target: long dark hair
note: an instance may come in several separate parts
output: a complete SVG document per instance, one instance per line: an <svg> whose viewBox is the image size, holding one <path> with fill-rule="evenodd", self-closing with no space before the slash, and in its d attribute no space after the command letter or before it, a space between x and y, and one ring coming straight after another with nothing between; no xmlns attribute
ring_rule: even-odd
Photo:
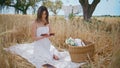
<svg viewBox="0 0 120 68"><path fill-rule="evenodd" d="M37 24L38 22L39 24L42 19L43 10L44 11L46 11L46 19L45 17L46 21L44 25L50 24L49 23L49 19L48 21L49 17L49 14L47 8L44 6L40 6L37 12L37 16L36 20Z"/></svg>

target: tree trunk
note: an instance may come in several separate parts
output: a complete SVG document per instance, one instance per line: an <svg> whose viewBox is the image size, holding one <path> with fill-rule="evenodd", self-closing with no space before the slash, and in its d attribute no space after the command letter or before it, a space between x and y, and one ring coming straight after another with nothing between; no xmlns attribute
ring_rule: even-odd
<svg viewBox="0 0 120 68"><path fill-rule="evenodd" d="M81 5L83 9L83 12L84 20L89 21L92 16L93 13L97 5L100 1L101 0L95 0L91 3L93 4L89 4L88 0L79 0L79 2Z"/></svg>
<svg viewBox="0 0 120 68"><path fill-rule="evenodd" d="M22 11L23 12L23 14L27 14L26 10Z"/></svg>

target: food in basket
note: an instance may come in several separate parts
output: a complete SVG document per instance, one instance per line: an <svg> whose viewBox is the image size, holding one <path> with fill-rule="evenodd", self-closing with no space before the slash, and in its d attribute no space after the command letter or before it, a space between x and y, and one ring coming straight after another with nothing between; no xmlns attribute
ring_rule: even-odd
<svg viewBox="0 0 120 68"><path fill-rule="evenodd" d="M66 41L66 45L67 44L74 46L85 46L84 42L80 39L77 39L79 38L74 39L70 37L71 38L66 39L65 43Z"/></svg>

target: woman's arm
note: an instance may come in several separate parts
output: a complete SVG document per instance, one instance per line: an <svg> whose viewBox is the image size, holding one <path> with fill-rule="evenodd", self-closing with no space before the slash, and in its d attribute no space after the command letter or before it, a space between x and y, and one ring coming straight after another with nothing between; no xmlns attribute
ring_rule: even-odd
<svg viewBox="0 0 120 68"><path fill-rule="evenodd" d="M50 24L48 24L49 29L49 33L52 33L52 30Z"/></svg>
<svg viewBox="0 0 120 68"><path fill-rule="evenodd" d="M55 35L52 31L51 26L52 25L48 24L49 28L49 32L50 36L54 36Z"/></svg>
<svg viewBox="0 0 120 68"><path fill-rule="evenodd" d="M34 22L32 25L31 33L32 39L37 41L38 40L45 38L45 36L41 36L37 37L36 34L37 27L37 23Z"/></svg>

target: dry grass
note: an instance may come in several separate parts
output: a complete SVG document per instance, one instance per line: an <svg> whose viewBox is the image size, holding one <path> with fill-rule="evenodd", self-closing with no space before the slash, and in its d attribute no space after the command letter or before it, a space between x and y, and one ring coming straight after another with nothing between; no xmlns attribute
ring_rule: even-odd
<svg viewBox="0 0 120 68"><path fill-rule="evenodd" d="M55 32L55 36L49 39L51 40L51 41L56 47L61 48L67 48L67 46L64 41L65 41L66 38L71 37L76 38L80 38L86 40L91 41L95 43L95 47L96 51L94 58L94 61L90 62L89 61L87 65L81 66L84 68L118 68L120 67L115 65L119 63L118 59L120 59L120 49L118 48L120 43L120 17L95 17L91 22L87 22L83 21L81 17L78 17L71 20L67 21L62 17L58 17L57 16L56 21L54 17L50 17L50 23L52 27L53 32ZM14 56L16 59L13 58L13 54L12 56L10 53L3 52L2 48L4 47L8 47L15 44L15 43L19 43L32 42L30 35L30 27L32 22L35 18L35 16L25 15L0 15L0 45L1 43L0 51L1 55L0 56L0 61L4 62L4 64L2 63L0 63L1 66L1 64L4 66L1 68L6 68L5 66L9 66L7 68L16 68L14 67L20 68L20 66L24 66L21 68L34 68L34 66L33 66L24 59L18 56ZM20 65L16 64L18 63L22 63ZM11 64L12 67L10 67ZM113 65L115 67L112 67ZM4 55L5 57L2 56ZM11 56L9 57L6 56ZM12 63L17 63L15 64ZM112 66L110 66L111 64Z"/></svg>

